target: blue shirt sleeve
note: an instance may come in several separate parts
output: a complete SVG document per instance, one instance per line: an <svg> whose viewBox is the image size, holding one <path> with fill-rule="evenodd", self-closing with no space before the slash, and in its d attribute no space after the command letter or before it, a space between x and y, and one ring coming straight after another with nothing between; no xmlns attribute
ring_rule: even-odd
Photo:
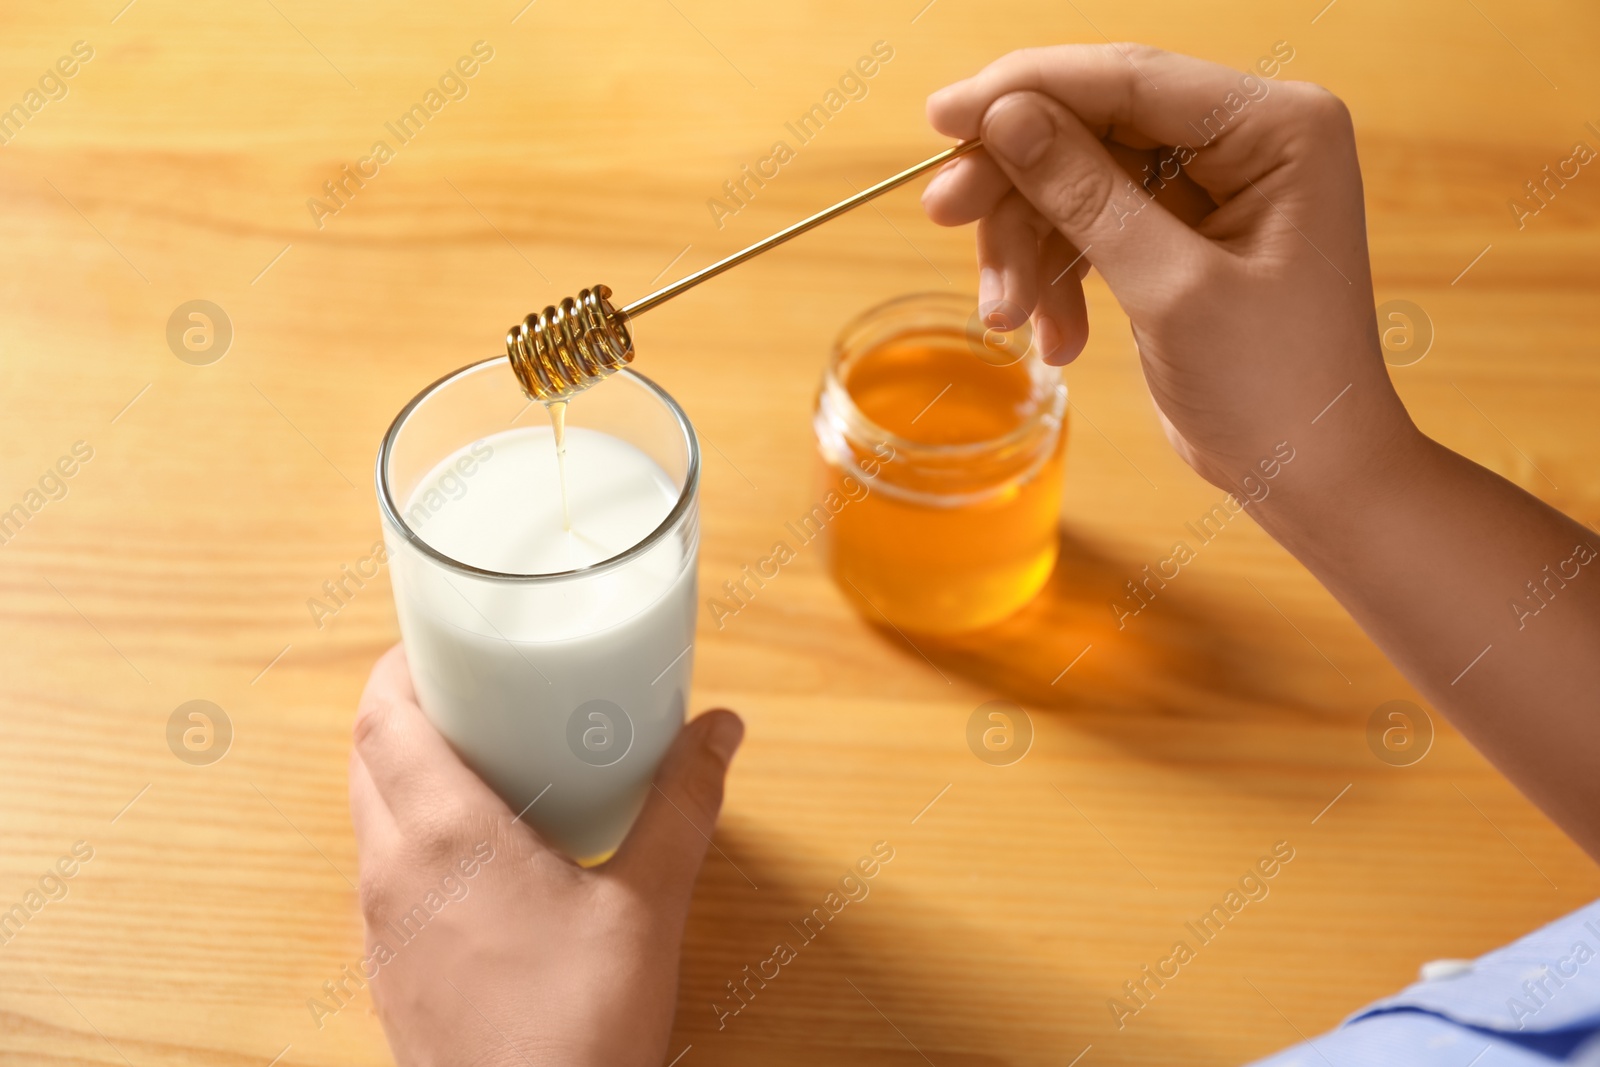
<svg viewBox="0 0 1600 1067"><path fill-rule="evenodd" d="M1398 994L1375 1003L1350 1017L1336 1030L1258 1062L1257 1067L1388 1067L1550 1067L1554 1064L1600 1067L1600 902L1595 902L1505 947L1455 967L1431 969L1424 978Z"/></svg>

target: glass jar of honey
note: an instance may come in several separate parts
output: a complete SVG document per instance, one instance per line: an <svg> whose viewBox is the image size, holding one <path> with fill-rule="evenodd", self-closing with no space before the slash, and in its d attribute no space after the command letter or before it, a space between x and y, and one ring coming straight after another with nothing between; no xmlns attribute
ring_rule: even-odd
<svg viewBox="0 0 1600 1067"><path fill-rule="evenodd" d="M816 403L814 425L820 448L827 518L824 538L835 582L864 615L906 630L936 634L969 631L999 621L1025 605L1046 583L1057 559L1068 394L1060 372L1028 352L1027 327L1006 336L985 329L975 311L976 298L928 292L905 296L872 308L846 326L837 339Z"/></svg>

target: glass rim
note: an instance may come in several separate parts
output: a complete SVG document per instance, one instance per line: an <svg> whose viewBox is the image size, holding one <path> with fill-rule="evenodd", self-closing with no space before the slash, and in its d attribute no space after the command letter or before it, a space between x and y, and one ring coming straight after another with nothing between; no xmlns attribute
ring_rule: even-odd
<svg viewBox="0 0 1600 1067"><path fill-rule="evenodd" d="M846 341L880 316L918 302L941 303L951 308L977 308L977 298L971 295L928 290L899 295L871 306L850 319L836 334L829 361L824 373L823 391L833 399L847 419L863 430L897 450L930 458L958 460L979 456L1025 443L1046 419L1065 411L1069 395L1067 383L1059 368L1039 361L1040 365L1058 373L1053 387L1061 412L1045 397L1016 427L997 437L957 444L928 444L891 432L865 415L856 404L838 371L846 356ZM1015 362L1023 362L1033 357L1025 356Z"/></svg>
<svg viewBox="0 0 1600 1067"><path fill-rule="evenodd" d="M496 363L509 364L509 357L502 355L472 363L446 374L422 389L399 411L385 433L376 460L375 481L380 510L385 520L406 537L406 542L434 561L465 576L507 583L533 583L570 580L614 570L652 548L683 522L685 516L695 506L701 465L697 436L684 410L672 396L650 378L630 368L621 369L613 376L629 378L655 395L672 416L684 438L688 461L682 488L671 510L659 525L639 541L615 555L584 567L558 572L527 573L496 571L461 562L433 547L406 523L392 494L388 476L388 465L395 443L412 415L426 400L457 381Z"/></svg>

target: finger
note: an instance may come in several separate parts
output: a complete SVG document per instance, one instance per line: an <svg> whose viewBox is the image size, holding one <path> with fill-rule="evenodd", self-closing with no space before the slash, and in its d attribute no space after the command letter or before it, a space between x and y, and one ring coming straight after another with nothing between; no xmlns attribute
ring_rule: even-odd
<svg viewBox="0 0 1600 1067"><path fill-rule="evenodd" d="M1200 144L1216 132L1232 139L1261 120L1264 108L1239 106L1239 101L1264 99L1267 85L1258 78L1209 62L1140 45L1109 44L1105 45L1068 45L1021 50L1002 57L974 76L935 92L927 102L929 122L940 132L964 139L978 135L991 104L1009 93L1031 90L1046 93L1074 113L1098 138L1113 136L1135 146ZM1209 129L1194 125L1214 116L1219 120Z"/></svg>
<svg viewBox="0 0 1600 1067"><path fill-rule="evenodd" d="M1176 219L1127 177L1106 149L1075 114L1048 96L1035 92L1018 92L1000 98L986 113L981 130L987 149L1009 176L1019 192L1101 272L1129 314L1153 312L1172 299L1175 280L1211 265L1221 252Z"/></svg>
<svg viewBox="0 0 1600 1067"><path fill-rule="evenodd" d="M375 664L361 700L354 728L354 746L402 835L409 837L421 827L436 825L443 813L471 810L510 815L503 802L470 770L422 713L413 688L403 647L397 644Z"/></svg>
<svg viewBox="0 0 1600 1067"><path fill-rule="evenodd" d="M953 226L969 224L991 213L1012 187L1009 179L985 152L978 150L951 161L936 174L922 194L922 203L930 219L938 225Z"/></svg>
<svg viewBox="0 0 1600 1067"><path fill-rule="evenodd" d="M671 894L686 903L710 840L722 803L725 775L744 734L743 722L733 712L719 709L703 714L684 727L662 761L645 804L632 829L607 869L648 894Z"/></svg>
<svg viewBox="0 0 1600 1067"><path fill-rule="evenodd" d="M1014 192L1002 199L993 212L979 220L977 231L979 274L979 311L987 325L1002 330L1016 329L1032 313L1036 297L1039 231L1038 216L1025 198Z"/></svg>
<svg viewBox="0 0 1600 1067"><path fill-rule="evenodd" d="M991 213L1013 188L1010 179L988 155L980 150L952 161L943 168L923 193L923 205L931 220L942 226L967 225ZM1196 226L1218 206L1212 197L1179 166L1174 152L1153 146L1136 148L1115 139L1101 139L1114 159L1141 188L1154 194L1155 199L1186 224Z"/></svg>
<svg viewBox="0 0 1600 1067"><path fill-rule="evenodd" d="M353 749L349 761L349 800L353 826L358 852L365 856L390 852L399 842L400 838L394 818L378 791L364 762Z"/></svg>
<svg viewBox="0 0 1600 1067"><path fill-rule="evenodd" d="M1088 338L1089 327L1082 280L1088 269L1087 259L1059 233L1051 233L1041 244L1039 255L1039 292L1034 318L1035 343L1045 362L1054 365L1064 365L1073 361L1082 351Z"/></svg>
<svg viewBox="0 0 1600 1067"><path fill-rule="evenodd" d="M1173 146L1184 171L1220 205L1287 160L1297 138L1304 139L1313 124L1303 121L1308 101L1316 112L1332 112L1331 95L1305 83L1276 83L1218 65L1140 45L1082 45L1024 50L1004 56L973 77L939 91L928 100L929 121L941 130L978 129L987 106L1010 91L1035 90L1047 93L1075 113L1098 138L1141 148L1156 145ZM1168 181L1177 175L1175 166L1167 172Z"/></svg>

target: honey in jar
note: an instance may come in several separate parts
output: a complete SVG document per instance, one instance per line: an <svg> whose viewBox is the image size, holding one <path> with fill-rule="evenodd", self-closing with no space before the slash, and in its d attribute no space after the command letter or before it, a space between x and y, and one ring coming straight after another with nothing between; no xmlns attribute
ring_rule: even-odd
<svg viewBox="0 0 1600 1067"><path fill-rule="evenodd" d="M864 615L910 631L953 634L996 623L1026 604L1046 583L1057 559L1067 396L1061 373L1027 352L1025 331L1000 340L977 320L975 299L947 294L916 294L873 308L846 327L837 341L818 399L814 422L821 452L824 487L845 502L825 528L831 571L840 588Z"/></svg>

